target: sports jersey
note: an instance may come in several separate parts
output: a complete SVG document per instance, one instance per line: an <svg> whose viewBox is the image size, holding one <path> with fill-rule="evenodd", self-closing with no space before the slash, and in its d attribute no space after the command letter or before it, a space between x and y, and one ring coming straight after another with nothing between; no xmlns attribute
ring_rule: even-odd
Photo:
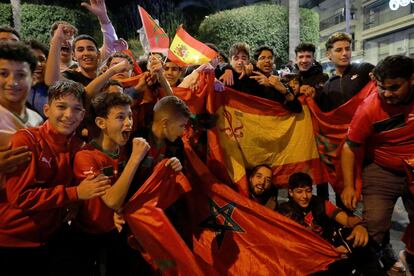
<svg viewBox="0 0 414 276"><path fill-rule="evenodd" d="M66 207L78 200L77 189L73 184L72 163L75 152L81 148L81 142L74 135L70 137L57 133L51 126L47 120L43 125L38 128L24 129L18 130L11 138L12 149L26 145L33 154L30 163L22 165L13 173L6 175L5 187L0 190L0 246L7 247L35 247L44 245L61 225L66 215Z"/></svg>
<svg viewBox="0 0 414 276"><path fill-rule="evenodd" d="M125 166L126 161L124 153L116 156L111 156L107 153L103 152L97 145L92 143L87 145L80 151L76 154L74 162L74 173L78 183L85 179L88 175L92 174L94 175L103 174L111 178L111 186L117 181ZM101 198L92 198L82 202L75 224L84 231L90 233L105 233L115 229L113 218L114 210L108 207Z"/></svg>
<svg viewBox="0 0 414 276"><path fill-rule="evenodd" d="M397 172L404 172L403 160L414 154L414 101L412 100L406 104L398 104L394 105L388 104L381 100L378 93L373 93L359 106L352 120L348 130L347 138L349 143L355 145L366 144L366 152L369 158L378 165L387 169Z"/></svg>

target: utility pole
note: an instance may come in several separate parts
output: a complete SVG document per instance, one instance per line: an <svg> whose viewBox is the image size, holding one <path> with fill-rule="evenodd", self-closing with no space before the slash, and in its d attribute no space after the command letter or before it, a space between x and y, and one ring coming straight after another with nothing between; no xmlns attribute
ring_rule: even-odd
<svg viewBox="0 0 414 276"><path fill-rule="evenodd" d="M350 0L345 0L345 13L346 29L346 33L350 34L350 22L351 18L349 17L351 17L350 10Z"/></svg>
<svg viewBox="0 0 414 276"><path fill-rule="evenodd" d="M300 42L299 35L300 22L299 17L299 0L290 0L289 3L289 14L288 12L289 18L289 60L295 60L295 54L294 50L295 48L299 43Z"/></svg>

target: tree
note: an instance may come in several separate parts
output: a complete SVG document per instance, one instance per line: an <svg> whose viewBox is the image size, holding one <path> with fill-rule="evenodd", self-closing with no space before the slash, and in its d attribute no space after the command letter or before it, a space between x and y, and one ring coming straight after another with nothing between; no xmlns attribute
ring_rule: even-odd
<svg viewBox="0 0 414 276"><path fill-rule="evenodd" d="M289 59L289 40L288 11L286 7L272 4L257 4L234 9L222 11L208 16L200 25L198 38L202 41L215 43L221 49L225 51L235 42L247 42L253 50L263 45L271 46L275 51L277 57L280 61L277 65L281 62L286 63ZM317 44L319 40L319 21L318 14L308 9L300 9L300 29L299 29L301 41Z"/></svg>

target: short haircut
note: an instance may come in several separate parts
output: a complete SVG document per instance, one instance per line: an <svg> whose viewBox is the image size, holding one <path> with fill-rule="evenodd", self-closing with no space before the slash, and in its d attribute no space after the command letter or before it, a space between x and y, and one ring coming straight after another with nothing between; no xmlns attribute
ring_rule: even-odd
<svg viewBox="0 0 414 276"><path fill-rule="evenodd" d="M63 97L69 95L73 95L84 107L84 101L85 93L84 86L81 84L77 82L70 80L59 80L49 87L48 94L48 103L51 104L53 100L57 100Z"/></svg>
<svg viewBox="0 0 414 276"><path fill-rule="evenodd" d="M62 24L67 25L73 28L74 30L74 35L76 36L78 32L78 29L74 26L66 21L57 21L53 23L51 27L50 32L51 37L53 37L54 33L58 27L59 24Z"/></svg>
<svg viewBox="0 0 414 276"><path fill-rule="evenodd" d="M249 59L250 57L250 48L248 44L243 42L237 42L239 43L235 43L230 47L229 51L229 55L230 59L234 56L240 53L240 52L244 52L248 57Z"/></svg>
<svg viewBox="0 0 414 276"><path fill-rule="evenodd" d="M106 92L107 89L111 86L115 85L121 87L123 90L123 86L120 81L113 79L111 79L106 82L105 83L101 90L101 92Z"/></svg>
<svg viewBox="0 0 414 276"><path fill-rule="evenodd" d="M389 78L389 79L402 78L408 80L413 76L414 72L414 60L406 56L400 55L393 55L387 57L379 62L375 68L373 69L373 73L376 79L381 82Z"/></svg>
<svg viewBox="0 0 414 276"><path fill-rule="evenodd" d="M300 44L296 46L295 51L296 56L298 52L312 52L314 54L316 49L314 44L310 43L300 43Z"/></svg>
<svg viewBox="0 0 414 276"><path fill-rule="evenodd" d="M350 43L352 43L352 39L350 35L346 33L342 32L336 32L330 36L325 44L326 49L327 51L333 48L333 44L338 41L347 41Z"/></svg>
<svg viewBox="0 0 414 276"><path fill-rule="evenodd" d="M272 170L272 169L269 165L265 164L260 164L256 166L251 169L250 176L251 178L260 168L264 167L270 170L271 172Z"/></svg>
<svg viewBox="0 0 414 276"><path fill-rule="evenodd" d="M115 58L123 58L127 60L132 67L134 63L133 62L132 58L128 55L124 53L120 52L116 52L112 54L108 59L106 63L107 66L109 67L110 64L114 57Z"/></svg>
<svg viewBox="0 0 414 276"><path fill-rule="evenodd" d="M0 25L0 33L4 32L7 33L11 33L15 35L20 41L21 39L21 37L18 31L12 27L6 25L2 25L1 27Z"/></svg>
<svg viewBox="0 0 414 276"><path fill-rule="evenodd" d="M37 40L32 39L24 42L32 49L35 50L40 50L46 57L47 58L49 53L49 49L48 48L45 44Z"/></svg>
<svg viewBox="0 0 414 276"><path fill-rule="evenodd" d="M261 53L266 50L266 51L270 51L271 52L273 57L275 57L273 49L267 46L260 46L259 48L255 50L254 56L253 56L256 61L257 61Z"/></svg>
<svg viewBox="0 0 414 276"><path fill-rule="evenodd" d="M229 61L227 56L223 51L219 51L219 56L221 56L224 60L227 64L228 62Z"/></svg>
<svg viewBox="0 0 414 276"><path fill-rule="evenodd" d="M182 116L186 118L188 118L192 115L188 107L184 101L175 96L166 96L162 98L161 98L155 105L153 109L154 113L154 117L155 117L157 113L162 112L168 113L169 115L176 116Z"/></svg>
<svg viewBox="0 0 414 276"><path fill-rule="evenodd" d="M170 63L174 63L181 71L182 67L183 66L181 66L174 61L170 60L172 59L167 58L164 64L164 65L169 62Z"/></svg>
<svg viewBox="0 0 414 276"><path fill-rule="evenodd" d="M30 48L22 42L20 41L1 41L0 44L0 59L22 62L26 62L29 64L31 72L33 73L36 67L37 63L37 59Z"/></svg>
<svg viewBox="0 0 414 276"><path fill-rule="evenodd" d="M129 95L120 93L109 93L105 92L97 95L92 101L92 108L94 117L101 117L105 118L107 117L109 113L111 108L118 106L130 106L132 103L132 99Z"/></svg>
<svg viewBox="0 0 414 276"><path fill-rule="evenodd" d="M281 80L283 83L287 83L293 80L300 81L300 78L298 74L290 73L283 75L283 78L282 76Z"/></svg>
<svg viewBox="0 0 414 276"><path fill-rule="evenodd" d="M312 187L313 183L313 181L309 174L301 172L299 172L292 174L289 178L288 189L292 190L296 188Z"/></svg>
<svg viewBox="0 0 414 276"><path fill-rule="evenodd" d="M206 47L207 46L218 53L219 51L218 47L214 44L212 43L205 43Z"/></svg>
<svg viewBox="0 0 414 276"><path fill-rule="evenodd" d="M97 42L92 36L84 34L80 35L76 37L75 38L73 43L74 47L73 46L73 51L75 51L75 46L78 41L83 40L88 40L92 42L95 46L98 52L99 50L99 48Z"/></svg>

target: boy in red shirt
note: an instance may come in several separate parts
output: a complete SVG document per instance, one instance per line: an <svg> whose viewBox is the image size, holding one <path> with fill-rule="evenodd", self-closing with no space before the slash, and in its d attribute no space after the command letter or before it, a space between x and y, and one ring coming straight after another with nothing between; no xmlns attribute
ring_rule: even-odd
<svg viewBox="0 0 414 276"><path fill-rule="evenodd" d="M83 203L75 223L76 228L81 230L78 236L82 248L79 260L80 268L82 272L90 271L91 276L96 266L105 266L107 275L124 275L121 269L126 269L125 258L120 258L127 249L122 248L121 236L116 230L114 223L114 211L120 211L135 173L138 167L150 148L149 144L142 138L132 138L132 152L128 160L123 148L128 141L132 130L132 114L131 109L132 99L127 95L120 93L102 93L95 98L92 103L96 126L100 129L100 135L76 154L74 162L74 172L79 183L90 175L104 174L110 178L112 186L99 198L93 198ZM100 256L106 256L105 260Z"/></svg>
<svg viewBox="0 0 414 276"><path fill-rule="evenodd" d="M83 200L104 195L109 186L109 178L102 175L89 177L77 186L72 186L72 160L75 153L80 148L81 143L74 135L75 130L84 117L83 98L84 88L79 84L72 81L59 81L49 89L49 99L44 108L44 112L48 119L40 128L20 129L11 138L12 149L25 146L33 153L29 165L22 165L13 173L6 176L5 186L0 191L0 266L5 275L47 275L49 257L47 245L57 231L62 226L70 204Z"/></svg>
<svg viewBox="0 0 414 276"><path fill-rule="evenodd" d="M316 275L348 275L355 269L360 273L364 275L387 275L385 271L381 267L377 258L372 249L373 243L369 239L368 233L359 217L350 215L333 204L329 201L312 194L313 179L306 173L299 172L292 174L289 178L288 192L289 194L289 201L281 204L278 210L281 214L294 220L320 236L332 244L339 253L347 253L347 257L330 265L327 274L320 273ZM340 225L344 231L335 231ZM350 235L346 236L347 232Z"/></svg>

